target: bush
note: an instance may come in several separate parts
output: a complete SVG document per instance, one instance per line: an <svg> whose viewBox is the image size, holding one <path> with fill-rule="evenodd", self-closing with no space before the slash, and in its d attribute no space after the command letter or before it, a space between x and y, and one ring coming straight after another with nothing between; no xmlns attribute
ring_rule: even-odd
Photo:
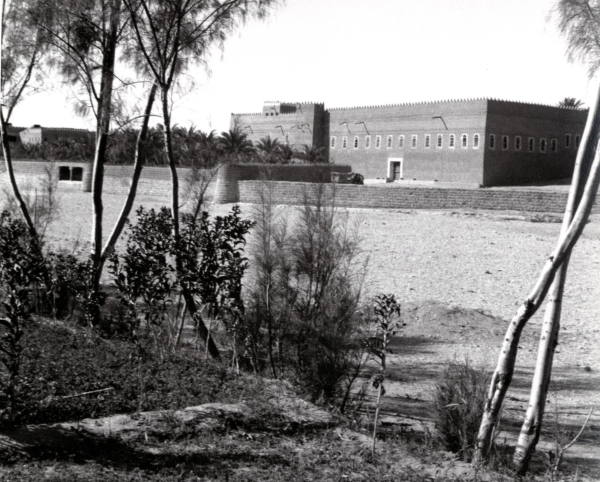
<svg viewBox="0 0 600 482"><path fill-rule="evenodd" d="M17 409L17 401L16 392L18 388L21 358L24 344L23 340L24 330L31 321L30 314L33 308L34 293L38 291L44 275L44 262L38 239L30 234L29 229L22 220L14 218L7 210L0 213L0 296L2 300L0 304L0 392L2 396L0 400L0 415L12 420Z"/></svg>
<svg viewBox="0 0 600 482"><path fill-rule="evenodd" d="M255 210L257 242L252 253L255 281L250 303L240 331L244 336L242 341L249 363L257 370L264 368L267 361L272 376L291 377L300 383L311 399L337 405L345 396L354 378L350 375L361 362L363 350L358 312L364 266L360 260L359 238L355 229L348 225L348 216L336 209L334 199L330 199L324 186L320 185L306 191L299 207L297 221L288 229L287 219L280 217L274 209L268 185L263 193L263 201Z"/></svg>
<svg viewBox="0 0 600 482"><path fill-rule="evenodd" d="M459 455L461 459L467 462L471 460L487 395L489 383L489 376L484 371L472 368L467 360L462 363L452 362L448 364L436 385L434 397L435 427L437 438L446 449Z"/></svg>

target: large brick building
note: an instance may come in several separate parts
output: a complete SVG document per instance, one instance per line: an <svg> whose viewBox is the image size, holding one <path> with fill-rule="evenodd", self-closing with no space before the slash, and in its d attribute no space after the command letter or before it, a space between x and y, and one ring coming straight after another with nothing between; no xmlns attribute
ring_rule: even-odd
<svg viewBox="0 0 600 482"><path fill-rule="evenodd" d="M254 143L267 136L298 147L305 144L325 147L330 162L349 165L368 179L433 181L474 184L485 186L517 184L569 177L572 173L577 149L587 116L587 110L486 99L474 99L397 105L328 109L319 103L291 103L265 102L262 113L250 114L232 114L231 125L240 127Z"/></svg>

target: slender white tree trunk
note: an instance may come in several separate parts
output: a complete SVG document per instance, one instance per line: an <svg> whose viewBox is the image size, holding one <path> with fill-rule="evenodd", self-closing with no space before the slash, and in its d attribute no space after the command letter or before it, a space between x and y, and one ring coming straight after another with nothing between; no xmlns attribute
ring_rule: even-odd
<svg viewBox="0 0 600 482"><path fill-rule="evenodd" d="M149 120L155 99L158 86L154 84L150 91L145 111L144 118L140 132L137 139L133 174L129 192L118 219L110 236L102 251L100 263L101 268L107 257L114 248L118 239L123 231L125 224L133 206L141 173L146 160L145 149L145 142L147 137Z"/></svg>
<svg viewBox="0 0 600 482"><path fill-rule="evenodd" d="M526 473L532 455L539 440L551 374L555 349L558 342L563 295L570 255L569 253L556 275L550 291L543 322L536 366L532 383L529 405L516 448L513 462L516 471L521 474ZM591 106L581 145L577 157L571 187L561 230L561 236L565 235L572 221L576 210L580 203L588 177L600 135L600 93L597 92L595 101Z"/></svg>

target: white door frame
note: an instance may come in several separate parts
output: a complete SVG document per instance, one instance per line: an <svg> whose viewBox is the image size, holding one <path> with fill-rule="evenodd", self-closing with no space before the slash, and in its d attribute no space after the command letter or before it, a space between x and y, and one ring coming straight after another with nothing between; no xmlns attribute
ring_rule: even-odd
<svg viewBox="0 0 600 482"><path fill-rule="evenodd" d="M400 177L402 180L403 176L403 158L388 158L387 173L387 178L392 181L394 181L393 176L392 163L395 162L399 162L400 164Z"/></svg>

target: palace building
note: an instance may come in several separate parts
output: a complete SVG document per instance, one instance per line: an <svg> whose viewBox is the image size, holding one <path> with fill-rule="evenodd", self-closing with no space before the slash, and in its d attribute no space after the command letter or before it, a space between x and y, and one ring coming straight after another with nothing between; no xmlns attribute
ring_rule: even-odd
<svg viewBox="0 0 600 482"><path fill-rule="evenodd" d="M267 136L298 148L306 144L325 148L329 162L347 165L367 179L394 181L434 181L485 186L513 185L571 177L579 142L587 119L587 110L489 99L472 99L379 106L325 109L323 103L295 103L265 102L261 114L231 114L231 128L238 126L254 143Z"/></svg>

